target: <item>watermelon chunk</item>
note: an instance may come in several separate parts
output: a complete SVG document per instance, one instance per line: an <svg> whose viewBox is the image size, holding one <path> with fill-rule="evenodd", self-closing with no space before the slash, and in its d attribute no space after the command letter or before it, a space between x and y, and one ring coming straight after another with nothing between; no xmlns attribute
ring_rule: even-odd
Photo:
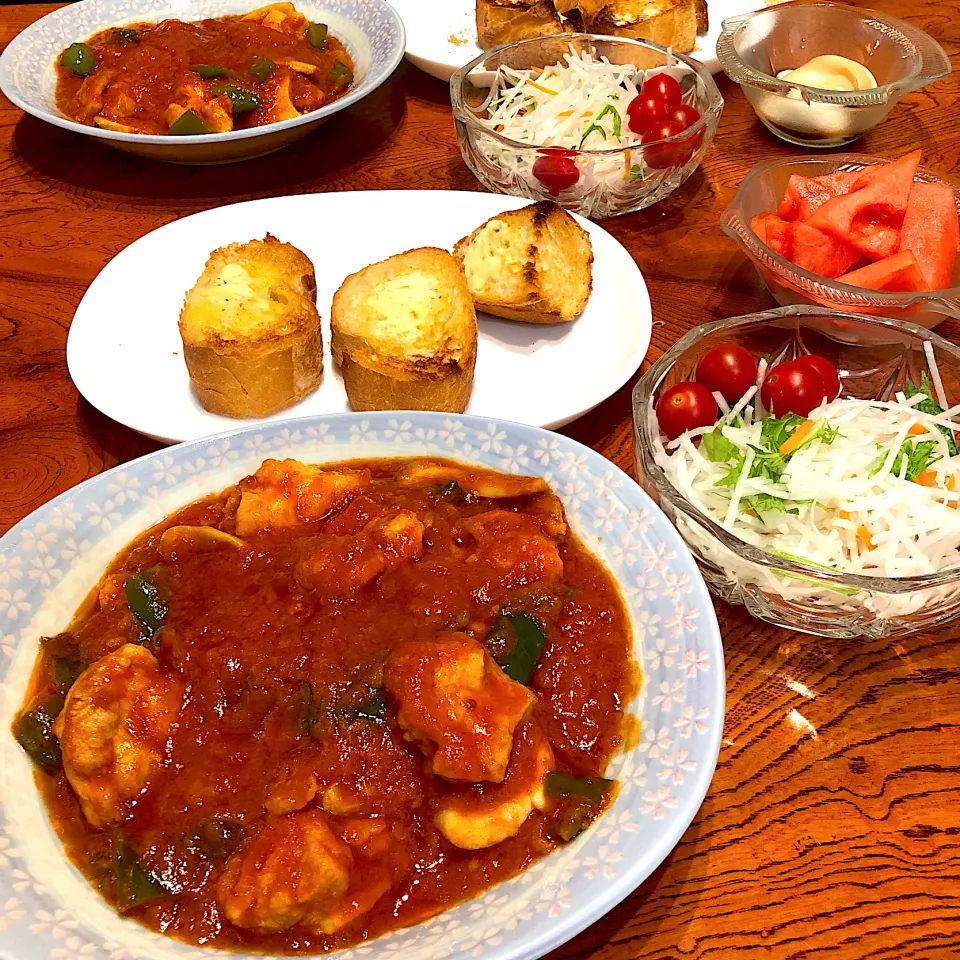
<svg viewBox="0 0 960 960"><path fill-rule="evenodd" d="M846 272L862 259L861 253L853 246L802 221L789 224L791 259L797 266L823 277L833 279Z"/></svg>
<svg viewBox="0 0 960 960"><path fill-rule="evenodd" d="M790 224L772 212L756 215L751 221L751 227L760 239L775 252L787 259L791 259L792 251L791 235L789 231Z"/></svg>
<svg viewBox="0 0 960 960"><path fill-rule="evenodd" d="M919 164L920 154L918 150L896 161L863 171L849 194L830 199L812 213L809 224L849 243L874 260L884 259L896 251L899 244L899 230L904 218L914 177Z"/></svg>
<svg viewBox="0 0 960 960"><path fill-rule="evenodd" d="M860 171L839 171L835 173L809 178L793 174L789 179L778 212L779 217L789 221L805 220L816 210L830 199L849 193L860 176Z"/></svg>
<svg viewBox="0 0 960 960"><path fill-rule="evenodd" d="M838 282L879 291L900 292L915 292L927 289L923 274L916 258L911 251L904 251L852 271L839 277Z"/></svg>
<svg viewBox="0 0 960 960"><path fill-rule="evenodd" d="M912 187L900 239L900 250L913 252L928 289L939 290L953 286L960 232L956 200L952 190L947 184L915 182Z"/></svg>

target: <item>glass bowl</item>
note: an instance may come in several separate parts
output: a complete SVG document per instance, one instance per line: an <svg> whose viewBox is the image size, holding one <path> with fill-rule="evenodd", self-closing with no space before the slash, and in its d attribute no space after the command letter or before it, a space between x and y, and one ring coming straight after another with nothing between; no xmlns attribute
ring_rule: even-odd
<svg viewBox="0 0 960 960"><path fill-rule="evenodd" d="M599 36L581 33L532 38L494 48L458 70L450 80L451 99L459 146L465 163L488 190L537 200L549 199L572 211L588 217L599 218L633 212L659 202L679 187L698 167L715 134L724 102L708 70L701 64L650 41ZM669 72L680 81L684 102L698 109L702 118L677 136L642 146L566 151L576 164L578 179L574 185L553 193L533 175L533 166L549 144L529 144L507 138L483 123L503 67L539 70L560 62L564 54L571 52L607 58L611 63L635 66L638 71ZM686 157L684 162L661 169L650 168L644 161L645 153L658 149L661 156L673 145Z"/></svg>
<svg viewBox="0 0 960 960"><path fill-rule="evenodd" d="M903 95L949 74L952 65L941 47L931 36L899 19L869 9L825 3L789 3L724 20L717 46L718 58L727 76L740 85L762 123L779 138L796 145L826 148L848 144L881 122ZM799 67L817 55L841 55L866 66L878 81L875 89L852 92L832 91L777 79L778 72Z"/></svg>
<svg viewBox="0 0 960 960"><path fill-rule="evenodd" d="M910 293L877 291L836 282L804 270L782 257L760 240L749 224L755 215L776 210L790 176L796 174L807 177L819 176L839 170L854 170L889 162L885 159L855 154L839 154L828 157L768 160L754 166L743 180L732 202L721 217L721 228L735 240L752 261L769 292L782 305L806 304L862 313L877 313L887 317L906 320L932 329L946 317L960 318L960 259L958 259L953 285L945 290ZM916 179L923 181L946 182L954 191L960 212L960 182L920 167Z"/></svg>
<svg viewBox="0 0 960 960"><path fill-rule="evenodd" d="M960 349L922 327L885 318L844 314L829 310L801 306L783 308L704 324L689 332L647 371L632 392L637 478L679 530L713 593L729 602L744 605L752 615L782 627L828 637L895 636L940 625L960 615L960 555L957 568L925 576L889 578L849 574L792 561L749 544L717 524L678 491L653 456L659 435L654 409L664 389L693 377L699 359L719 342L738 342L756 356L769 355L773 363L812 352L829 360L840 372L843 396L865 399L888 399L909 380L918 385L927 367L924 344L932 346L948 406L960 400ZM847 336L835 337L838 323Z"/></svg>

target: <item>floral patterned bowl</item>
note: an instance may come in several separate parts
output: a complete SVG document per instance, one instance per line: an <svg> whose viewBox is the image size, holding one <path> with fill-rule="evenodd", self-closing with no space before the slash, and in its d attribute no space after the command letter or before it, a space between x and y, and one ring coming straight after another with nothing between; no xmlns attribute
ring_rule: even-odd
<svg viewBox="0 0 960 960"><path fill-rule="evenodd" d="M65 859L33 783L30 765L8 731L30 675L40 636L63 628L108 561L136 534L184 504L249 474L267 457L295 457L312 463L358 457L440 455L505 471L544 476L564 501L573 529L617 577L632 616L636 655L644 670L643 692L632 708L642 722L639 744L613 760L609 774L620 779L621 789L610 811L574 843L542 860L516 878L426 922L341 953L342 960L459 960L481 956L498 960L533 960L564 942L621 901L663 861L693 819L706 793L716 762L724 714L723 652L713 607L693 559L664 515L628 476L598 454L569 439L538 428L477 418L406 412L340 415L278 422L168 448L96 476L39 509L0 539L0 922L4 960L123 960L239 958L239 954L189 946L156 934L116 914Z"/></svg>
<svg viewBox="0 0 960 960"><path fill-rule="evenodd" d="M302 116L261 127L195 136L144 135L110 131L80 124L63 116L55 104L56 74L54 60L67 45L108 27L173 18L190 21L248 12L266 4L269 0L84 0L48 14L15 37L0 56L0 89L16 106L46 122L93 138L123 151L164 161L193 164L221 163L257 157L277 150L319 127L328 117L362 99L388 79L404 55L405 37L402 21L385 0L295 0L297 9L311 20L328 24L332 33L344 43L355 64L355 83L341 99Z"/></svg>

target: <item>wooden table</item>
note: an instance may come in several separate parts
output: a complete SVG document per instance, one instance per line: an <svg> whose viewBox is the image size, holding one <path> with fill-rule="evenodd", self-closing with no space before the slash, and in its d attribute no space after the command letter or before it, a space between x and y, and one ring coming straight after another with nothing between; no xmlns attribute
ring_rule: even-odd
<svg viewBox="0 0 960 960"><path fill-rule="evenodd" d="M661 868L619 907L552 956L558 957L667 958L944 958L960 956L960 648L957 628L894 642L833 642L776 629L718 602L727 661L727 717L716 775L699 816ZM66 371L65 344L72 315L86 287L108 260L135 239L176 217L237 200L284 194L363 189L479 189L457 150L446 86L404 63L381 89L301 142L271 157L226 167L184 168L135 159L24 116L4 100L0 110L0 534L53 496L113 465L156 449L157 444L110 421L80 398ZM739 89L719 77L726 106L718 134L701 170L671 198L648 211L603 223L632 253L646 278L655 310L651 361L695 324L772 306L748 262L719 230L718 219L749 167L760 158L791 153L759 125ZM907 98L856 149L892 158L920 145L929 168L956 172L960 158L960 72ZM629 395L635 379L595 411L564 430L633 472ZM871 5L906 17L938 38L960 71L960 0L872 0ZM48 6L13 6L0 9L0 43L52 8ZM960 327L945 324L940 331L957 339Z"/></svg>

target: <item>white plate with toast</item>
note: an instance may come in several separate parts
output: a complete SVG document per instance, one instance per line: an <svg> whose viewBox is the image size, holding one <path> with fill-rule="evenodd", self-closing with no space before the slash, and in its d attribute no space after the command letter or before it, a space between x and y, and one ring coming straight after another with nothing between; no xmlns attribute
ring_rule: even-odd
<svg viewBox="0 0 960 960"><path fill-rule="evenodd" d="M406 34L406 56L418 69L447 82L454 72L483 53L478 44L476 22L476 0L445 0L441 3L431 3L426 0L391 0L392 5L399 13L404 23ZM700 61L714 74L721 71L716 49L723 19L765 7L764 0L708 0L708 30L697 38L696 46L690 56Z"/></svg>
<svg viewBox="0 0 960 960"><path fill-rule="evenodd" d="M193 440L252 422L214 414L202 408L188 375L178 323L186 292L196 283L213 249L271 235L303 251L314 263L324 351L323 376L318 390L263 420L343 412L350 409L343 381L330 353L330 315L333 296L345 278L375 262L418 247L452 248L492 216L527 205L524 199L484 193L441 191L367 191L312 194L259 200L217 208L174 221L137 240L115 257L90 285L74 316L67 344L68 367L76 387L93 406L116 421L165 443ZM472 392L465 413L556 428L591 410L627 382L641 364L649 344L652 316L646 284L631 255L609 233L588 220L576 218L590 238L594 254L592 291L583 314L571 322L543 325L500 320L477 313L479 338Z"/></svg>

